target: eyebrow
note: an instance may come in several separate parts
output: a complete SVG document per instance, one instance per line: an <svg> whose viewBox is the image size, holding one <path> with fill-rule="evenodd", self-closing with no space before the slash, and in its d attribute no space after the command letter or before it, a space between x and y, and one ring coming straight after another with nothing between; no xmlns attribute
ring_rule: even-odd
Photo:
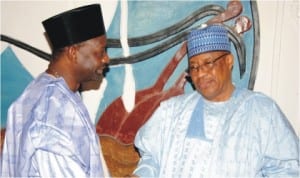
<svg viewBox="0 0 300 178"><path fill-rule="evenodd" d="M207 57L205 58L204 58L201 60L205 62L203 63L208 62L208 60L210 60L212 58L213 60L213 57ZM198 63L199 60L194 61L190 60L190 63Z"/></svg>

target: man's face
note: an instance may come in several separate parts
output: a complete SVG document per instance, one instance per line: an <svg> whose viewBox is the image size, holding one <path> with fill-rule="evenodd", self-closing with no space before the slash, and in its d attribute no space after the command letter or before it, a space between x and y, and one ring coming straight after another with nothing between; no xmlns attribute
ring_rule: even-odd
<svg viewBox="0 0 300 178"><path fill-rule="evenodd" d="M101 81L103 77L104 70L107 66L109 62L109 58L106 52L106 37L107 36L103 35L102 36L88 40L77 45L76 46L77 50L76 55L76 71L77 79L78 77L80 83L84 82L93 81Z"/></svg>
<svg viewBox="0 0 300 178"><path fill-rule="evenodd" d="M196 89L202 96L208 100L213 101L224 101L228 99L231 95L232 91L231 71L233 66L233 57L230 53L222 51L218 51L214 52L210 52L204 53L194 56L189 59L189 73L193 83Z"/></svg>

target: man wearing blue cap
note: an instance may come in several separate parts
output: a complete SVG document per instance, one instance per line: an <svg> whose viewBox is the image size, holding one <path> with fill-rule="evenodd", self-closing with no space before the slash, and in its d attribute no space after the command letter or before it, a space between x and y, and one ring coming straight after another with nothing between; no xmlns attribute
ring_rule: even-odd
<svg viewBox="0 0 300 178"><path fill-rule="evenodd" d="M263 94L236 87L232 81L231 74L234 62L227 31L223 26L214 24L200 29L194 30L188 35L187 43L189 70L189 74L196 90L191 93L174 97L161 103L159 107L148 121L139 130L135 139L135 145L142 156L134 173L135 176L144 177L170 177L174 178L201 177L291 177L299 177L299 141L293 129L279 107L274 101Z"/></svg>
<svg viewBox="0 0 300 178"><path fill-rule="evenodd" d="M103 72L109 61L106 51L106 36L100 4L95 4L81 7L61 13L42 22L52 49L52 58L46 71L33 80L21 95L9 108L3 152L1 159L0 173L1 177L104 177L105 163L101 158L102 155L97 134L88 112L82 101L78 89L83 83L92 81L101 82L103 76Z"/></svg>

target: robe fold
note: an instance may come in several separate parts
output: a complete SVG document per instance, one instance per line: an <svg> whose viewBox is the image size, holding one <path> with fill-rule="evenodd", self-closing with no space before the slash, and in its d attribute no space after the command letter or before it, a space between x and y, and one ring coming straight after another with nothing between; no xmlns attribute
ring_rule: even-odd
<svg viewBox="0 0 300 178"><path fill-rule="evenodd" d="M263 94L245 89L236 88L233 94L229 100L224 102L211 102L206 100L197 92L190 93L175 97L163 102L150 118L139 130L135 138L135 145L141 154L141 158L135 171L134 174L143 177L160 177L164 178L169 177L175 178L226 177L299 177L299 139L296 135L292 127L276 103L271 99Z"/></svg>
<svg viewBox="0 0 300 178"><path fill-rule="evenodd" d="M55 78L45 73L43 73L29 84L22 94L9 108L6 129L6 135L1 160L1 176L4 177L103 177L103 169L101 160L99 138L96 133L88 112L82 101L78 92L72 92L68 87L63 78Z"/></svg>

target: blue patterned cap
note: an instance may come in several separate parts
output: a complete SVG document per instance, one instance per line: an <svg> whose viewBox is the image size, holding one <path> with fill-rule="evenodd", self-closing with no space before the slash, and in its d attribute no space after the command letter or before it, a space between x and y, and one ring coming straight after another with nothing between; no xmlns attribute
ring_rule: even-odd
<svg viewBox="0 0 300 178"><path fill-rule="evenodd" d="M230 42L229 40L227 31L223 26L219 25L212 25L199 29L198 29L191 31L187 38L187 42L188 58L190 58L196 55L207 52L214 51L229 51L230 53L231 47Z"/></svg>

